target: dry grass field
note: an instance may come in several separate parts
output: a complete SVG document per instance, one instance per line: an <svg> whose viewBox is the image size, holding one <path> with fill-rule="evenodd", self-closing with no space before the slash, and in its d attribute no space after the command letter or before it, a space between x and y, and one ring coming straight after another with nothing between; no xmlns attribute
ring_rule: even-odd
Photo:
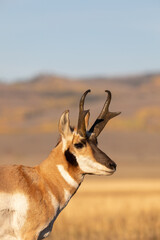
<svg viewBox="0 0 160 240"><path fill-rule="evenodd" d="M47 239L66 240L68 239L73 240L125 240L160 240L160 179L119 179L115 180L114 177L108 178L104 178L98 177L94 178L88 177L83 183L77 194L73 198L69 204L60 215L54 225L52 235Z"/></svg>

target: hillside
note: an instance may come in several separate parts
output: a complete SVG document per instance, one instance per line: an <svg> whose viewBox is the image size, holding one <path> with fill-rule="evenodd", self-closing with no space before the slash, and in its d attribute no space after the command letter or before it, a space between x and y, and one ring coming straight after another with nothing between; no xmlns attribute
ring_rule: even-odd
<svg viewBox="0 0 160 240"><path fill-rule="evenodd" d="M124 175L128 176L136 174L138 176L157 176L158 172L160 149L159 149L160 135L160 74L155 74L151 75L147 75L123 77L111 79L112 78L104 78L72 79L49 75L40 75L28 81L18 82L11 84L0 83L0 150L2 158L1 163L21 163L34 165L45 157L56 143L58 137L57 128L59 118L64 110L69 109L71 121L73 125L77 125L78 105L79 99L82 93L87 89L93 90L87 97L85 107L91 110L91 114L90 123L92 124L99 113L103 105L106 98L105 89L111 90L113 97L110 108L111 110L123 112L120 116L110 121L103 132L100 137L99 142L105 152L107 147L108 154L114 159L118 159L121 167L120 176ZM145 163L145 169L142 167Z"/></svg>
<svg viewBox="0 0 160 240"><path fill-rule="evenodd" d="M99 112L105 99L104 89L110 89L113 94L112 108L122 112L121 117L115 120L114 125L110 126L116 128L119 130L140 130L144 129L147 131L160 131L160 125L158 120L157 120L160 115L160 99L159 95L160 85L160 75L147 75L145 81L145 76L125 78L110 79L99 78L93 79L87 79L72 80L55 76L40 75L26 82L19 82L12 84L0 84L0 110L1 114L0 123L0 133L6 134L11 133L26 132L49 132L55 130L58 117L66 109L73 109L73 119L76 117L74 113L78 111L78 102L81 94L88 88L92 89L92 93L87 98L86 104L88 104L88 108L92 110L93 105L95 115Z"/></svg>

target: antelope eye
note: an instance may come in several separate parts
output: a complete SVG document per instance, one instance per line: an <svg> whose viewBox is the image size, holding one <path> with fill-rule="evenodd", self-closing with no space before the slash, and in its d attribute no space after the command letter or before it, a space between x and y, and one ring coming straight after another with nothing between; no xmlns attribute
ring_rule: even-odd
<svg viewBox="0 0 160 240"><path fill-rule="evenodd" d="M73 145L76 147L75 148L79 149L84 147L83 143L77 143Z"/></svg>

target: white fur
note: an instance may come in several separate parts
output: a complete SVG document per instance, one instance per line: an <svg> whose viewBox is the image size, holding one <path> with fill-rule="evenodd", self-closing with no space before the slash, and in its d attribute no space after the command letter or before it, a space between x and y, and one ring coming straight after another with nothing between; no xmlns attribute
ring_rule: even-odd
<svg viewBox="0 0 160 240"><path fill-rule="evenodd" d="M48 193L49 193L52 205L54 208L55 212L56 212L59 206L59 203L55 196L49 191Z"/></svg>
<svg viewBox="0 0 160 240"><path fill-rule="evenodd" d="M44 238L48 237L50 235L50 231L44 234Z"/></svg>
<svg viewBox="0 0 160 240"><path fill-rule="evenodd" d="M70 199L72 195L71 195L70 191L69 191L65 189L64 190L64 198L67 203Z"/></svg>
<svg viewBox="0 0 160 240"><path fill-rule="evenodd" d="M64 189L64 198L65 202L61 207L62 209L67 205L69 201L72 196L70 192L66 189Z"/></svg>
<svg viewBox="0 0 160 240"><path fill-rule="evenodd" d="M85 157L82 155L78 157L77 156L77 161L81 170L86 173L90 173L104 175L102 174L106 175L106 173L110 174L114 171L101 164L92 160L90 157Z"/></svg>
<svg viewBox="0 0 160 240"><path fill-rule="evenodd" d="M18 239L20 240L20 236L18 236L18 233L23 226L26 220L26 218L28 207L28 202L27 198L24 194L20 193L11 194L5 193L0 193L0 227L1 225L0 232L0 239Z"/></svg>
<svg viewBox="0 0 160 240"><path fill-rule="evenodd" d="M70 175L64 168L63 165L57 165L57 167L61 175L68 184L73 187L76 188L78 187L78 184Z"/></svg>
<svg viewBox="0 0 160 240"><path fill-rule="evenodd" d="M62 151L65 152L68 148L68 142L69 144L72 140L73 136L69 134L64 138L62 135Z"/></svg>
<svg viewBox="0 0 160 240"><path fill-rule="evenodd" d="M65 152L67 148L67 142L65 138L64 139L62 135L62 152Z"/></svg>

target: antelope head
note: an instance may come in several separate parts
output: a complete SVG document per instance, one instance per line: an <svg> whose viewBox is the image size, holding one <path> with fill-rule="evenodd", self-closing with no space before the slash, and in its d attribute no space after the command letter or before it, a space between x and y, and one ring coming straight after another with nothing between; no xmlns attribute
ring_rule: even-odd
<svg viewBox="0 0 160 240"><path fill-rule="evenodd" d="M80 169L81 173L84 174L108 175L113 174L116 170L116 163L109 158L105 153L98 148L98 143L97 139L99 135L109 120L115 117L121 113L119 112L110 112L109 107L111 100L111 92L107 90L105 91L107 94L107 98L101 112L96 120L92 126L89 130L87 130L89 119L90 114L89 110L84 110L84 104L86 95L91 91L87 90L82 96L80 100L79 107L79 113L78 124L77 128L73 129L70 127L69 112L68 110L63 113L60 119L59 124L59 131L61 135L62 139L62 148L66 158L71 164Z"/></svg>

